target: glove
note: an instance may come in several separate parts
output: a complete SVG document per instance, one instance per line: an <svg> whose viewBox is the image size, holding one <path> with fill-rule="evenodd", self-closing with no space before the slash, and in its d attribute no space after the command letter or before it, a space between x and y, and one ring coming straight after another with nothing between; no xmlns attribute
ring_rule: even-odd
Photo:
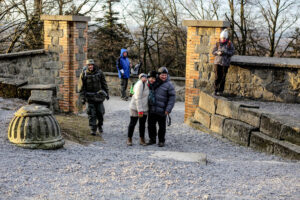
<svg viewBox="0 0 300 200"><path fill-rule="evenodd" d="M107 94L106 99L109 100L109 95L108 96Z"/></svg>
<svg viewBox="0 0 300 200"><path fill-rule="evenodd" d="M143 117L143 112L138 112L138 117L141 117L139 118Z"/></svg>
<svg viewBox="0 0 300 200"><path fill-rule="evenodd" d="M122 69L120 70L121 76L123 79L124 77L124 70Z"/></svg>

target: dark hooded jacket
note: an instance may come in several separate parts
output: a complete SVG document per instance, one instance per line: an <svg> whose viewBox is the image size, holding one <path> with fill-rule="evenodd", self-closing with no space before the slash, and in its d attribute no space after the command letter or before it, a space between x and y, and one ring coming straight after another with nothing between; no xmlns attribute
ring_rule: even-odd
<svg viewBox="0 0 300 200"><path fill-rule="evenodd" d="M171 113L175 103L175 95L176 97L175 89L173 85L170 81L169 76L168 76L167 80L163 82L158 77L158 79L153 86L154 87L155 95L155 105L150 106L150 113L153 113L161 115L165 115L165 111Z"/></svg>
<svg viewBox="0 0 300 200"><path fill-rule="evenodd" d="M223 66L228 66L230 65L231 57L233 56L234 52L234 47L231 41L227 40L227 41L223 43L219 42L217 42L214 48L212 53L215 57L214 62L214 64L217 64ZM218 55L217 52L220 51L224 53L222 55Z"/></svg>
<svg viewBox="0 0 300 200"><path fill-rule="evenodd" d="M117 61L117 66L119 77L120 78L127 78L126 79L130 78L130 63L128 57L124 57L123 54L125 52L127 52L128 53L126 49L121 49L121 53L120 56ZM124 71L124 76L122 77L121 74L120 70L123 69Z"/></svg>

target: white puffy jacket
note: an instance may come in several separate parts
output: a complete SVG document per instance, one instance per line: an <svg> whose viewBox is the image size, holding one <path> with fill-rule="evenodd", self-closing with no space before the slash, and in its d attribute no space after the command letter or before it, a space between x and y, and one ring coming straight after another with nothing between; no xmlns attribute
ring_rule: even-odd
<svg viewBox="0 0 300 200"><path fill-rule="evenodd" d="M134 94L132 97L130 104L130 109L139 112L146 112L149 110L148 105L149 88L147 83L148 82L144 83L140 80L136 83L135 84L133 89L134 93Z"/></svg>

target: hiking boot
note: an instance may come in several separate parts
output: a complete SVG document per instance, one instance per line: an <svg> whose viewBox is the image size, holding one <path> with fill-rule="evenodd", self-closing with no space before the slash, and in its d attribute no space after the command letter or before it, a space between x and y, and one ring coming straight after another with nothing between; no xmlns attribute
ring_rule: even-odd
<svg viewBox="0 0 300 200"><path fill-rule="evenodd" d="M89 133L93 136L96 136L96 131L91 131L91 133Z"/></svg>
<svg viewBox="0 0 300 200"><path fill-rule="evenodd" d="M163 142L159 142L158 145L158 147L164 147L164 143Z"/></svg>
<svg viewBox="0 0 300 200"><path fill-rule="evenodd" d="M103 132L103 128L102 127L98 127L98 130L101 135Z"/></svg>
<svg viewBox="0 0 300 200"><path fill-rule="evenodd" d="M140 145L146 146L147 144L145 142L144 138L142 136L140 139Z"/></svg>
<svg viewBox="0 0 300 200"><path fill-rule="evenodd" d="M127 143L128 146L132 146L132 138L128 138Z"/></svg>
<svg viewBox="0 0 300 200"><path fill-rule="evenodd" d="M147 143L147 145L151 145L156 144L156 141L154 141L150 139Z"/></svg>
<svg viewBox="0 0 300 200"><path fill-rule="evenodd" d="M127 101L128 101L128 97L121 97L122 100Z"/></svg>

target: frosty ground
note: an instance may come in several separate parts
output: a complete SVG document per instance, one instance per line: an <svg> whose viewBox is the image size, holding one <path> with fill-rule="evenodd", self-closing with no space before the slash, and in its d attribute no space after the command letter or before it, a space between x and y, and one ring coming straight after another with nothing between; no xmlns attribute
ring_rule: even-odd
<svg viewBox="0 0 300 200"><path fill-rule="evenodd" d="M129 122L128 102L120 101L118 97L114 97L105 104L106 110L104 126L103 142L98 142L85 146L67 140L64 148L55 151L33 150L28 150L16 147L7 141L7 130L8 124L15 111L24 102L14 99L0 99L0 199L111 199L231 199L300 199L300 162L286 160L278 157L258 152L249 148L239 146L226 140L193 129L183 123L184 111L184 103L177 103L171 115L173 124L167 128L166 147L160 148L155 145L145 147L138 145L138 133L136 129L133 140L134 144L131 148L126 146L127 132L127 126ZM208 161L207 165L193 162L185 162L168 159L164 160L150 157L156 151L200 152L206 154Z"/></svg>

